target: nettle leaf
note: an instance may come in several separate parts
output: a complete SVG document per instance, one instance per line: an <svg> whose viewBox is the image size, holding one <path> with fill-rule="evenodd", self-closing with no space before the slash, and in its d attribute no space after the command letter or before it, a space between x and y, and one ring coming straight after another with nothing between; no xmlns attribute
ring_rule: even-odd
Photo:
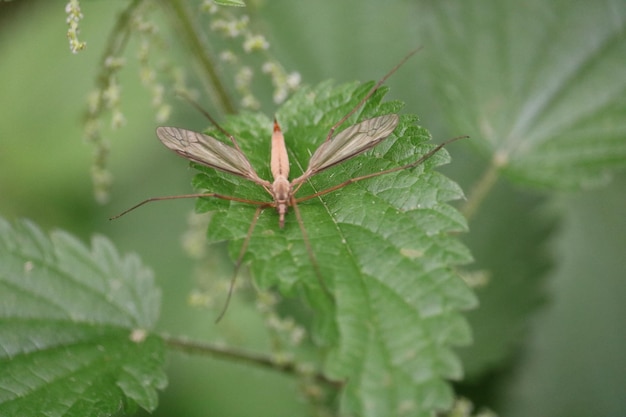
<svg viewBox="0 0 626 417"><path fill-rule="evenodd" d="M457 128L471 136L473 144L480 144L506 176L518 182L534 186L563 189L587 187L605 183L614 171L626 167L626 80L624 74L624 57L626 53L626 2L579 2L534 0L530 2L484 0L476 2L439 3L433 9L436 18L428 20L434 26L428 30L429 50L438 55L431 60L433 81L442 91Z"/></svg>
<svg viewBox="0 0 626 417"><path fill-rule="evenodd" d="M157 402L156 388L164 388L166 381L163 371L164 351L161 339L148 333L157 320L160 294L153 281L152 273L134 256L121 257L109 241L101 237L94 237L91 250L66 233L54 232L48 237L29 221L18 222L14 227L0 218L0 416L107 416L123 411L131 412L139 406L147 410L155 409Z"/></svg>
<svg viewBox="0 0 626 417"><path fill-rule="evenodd" d="M465 370L465 379L477 379L510 363L513 355L519 353L520 345L525 341L529 325L529 317L547 302L546 289L546 277L554 264L554 260L546 250L558 227L556 217L547 213L545 198L520 192L506 182L500 182L492 189L490 198L486 199L481 209L472 220L471 233L464 235L464 240L472 250L475 260L471 268L481 273L488 281L475 290L480 300L480 308L470 311L466 316L471 325L474 338L472 345L458 350Z"/></svg>
<svg viewBox="0 0 626 417"><path fill-rule="evenodd" d="M278 215L268 208L261 214L244 259L259 287L276 287L284 296L303 296L314 311L315 327L312 331L317 343L327 348L326 371L330 377L346 382L342 404L343 411L357 415L424 415L450 404L453 395L444 378L459 378L462 370L450 346L468 343L469 330L459 311L474 306L474 297L452 267L472 260L466 248L451 234L467 230L464 218L445 202L463 197L460 187L433 169L450 159L444 150L418 167L358 182L322 197L302 202L299 207L322 278L332 294L332 301L322 289L306 250L294 213L288 213L284 230L278 228ZM336 86L326 83L314 88L304 88L278 110L277 117L283 129L290 154L292 179L303 172L312 153L325 139L331 126L356 105L374 84ZM307 196L353 177L404 165L415 160L434 147L426 130L416 125L414 116L403 115L395 133L372 150L315 176L299 190L297 196ZM240 203L202 199L197 204L198 211L214 211L208 231L209 241L231 240L230 253L235 260L248 231L256 207ZM272 121L263 115L244 114L227 120L224 127L233 134L261 177L270 179L269 156ZM262 201L271 201L270 195L256 184L198 166L204 172L195 178L194 183L198 189ZM398 112L402 105L398 102L381 102L385 88L376 92L362 109L339 130L371 117Z"/></svg>

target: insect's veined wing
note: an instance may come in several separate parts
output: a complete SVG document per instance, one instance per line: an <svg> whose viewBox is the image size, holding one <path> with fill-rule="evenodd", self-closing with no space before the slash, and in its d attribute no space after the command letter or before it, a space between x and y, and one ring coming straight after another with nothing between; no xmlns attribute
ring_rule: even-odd
<svg viewBox="0 0 626 417"><path fill-rule="evenodd" d="M299 183L304 181L309 177L329 168L372 148L385 139L393 132L399 121L398 115L394 114L389 114L366 120L347 128L339 133L330 140L323 143L314 153L311 158L307 169L303 175L295 179L293 183Z"/></svg>
<svg viewBox="0 0 626 417"><path fill-rule="evenodd" d="M259 177L244 154L238 150L212 137L196 132L184 129L173 127L158 127L156 131L159 140L167 147L185 158L197 163L229 173L240 176L262 185L269 185L269 183Z"/></svg>

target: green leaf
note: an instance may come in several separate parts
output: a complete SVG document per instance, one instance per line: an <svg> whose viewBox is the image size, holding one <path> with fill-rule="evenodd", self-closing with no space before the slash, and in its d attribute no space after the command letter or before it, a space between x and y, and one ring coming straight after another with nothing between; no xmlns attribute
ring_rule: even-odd
<svg viewBox="0 0 626 417"><path fill-rule="evenodd" d="M519 2L511 0L482 0L473 2L437 3L433 9L435 18L430 20L428 45L438 56L431 60L433 81L448 100L447 106L453 122L489 155L507 177L523 184L557 189L582 188L604 183L610 179L613 172L626 166L626 78L624 74L624 58L626 51L626 3L617 1L599 2L541 1Z"/></svg>
<svg viewBox="0 0 626 417"><path fill-rule="evenodd" d="M512 185L502 182L496 186L475 217L472 222L472 233L466 235L464 240L471 249L476 261L472 267L487 276L487 284L476 289L481 308L470 311L467 316L473 330L474 344L459 350L468 379L475 379L503 366L518 352L530 323L529 318L539 307L544 306L546 298L546 282L554 260L545 252L557 227L555 217L547 214L545 198L514 192Z"/></svg>
<svg viewBox="0 0 626 417"><path fill-rule="evenodd" d="M49 238L30 222L22 221L13 226L0 218L0 401L0 416L98 416L111 415L122 410L129 413L138 406L152 411L157 405L156 388L163 388L166 382L163 370L164 350L160 339L148 333L157 319L160 299L160 292L154 285L152 274L135 256L121 257L109 241L101 237L93 238L91 251L66 232L53 232Z"/></svg>
<svg viewBox="0 0 626 417"><path fill-rule="evenodd" d="M432 169L450 159L444 150L415 169L389 174L353 184L337 191L298 205L323 281L333 294L333 300L322 290L306 248L294 214L288 214L284 230L278 229L277 214L271 210L264 210L251 237L245 258L258 285L264 288L275 287L284 295L304 295L314 312L315 322L314 339L328 350L324 369L330 377L347 382L341 406L344 412L359 415L424 415L450 405L452 394L444 378L459 378L462 370L450 347L469 342L469 329L458 311L475 305L474 296L451 267L469 262L471 258L465 247L451 234L467 230L464 219L446 201L462 197L460 187ZM333 86L327 82L315 88L303 88L276 112L289 147L292 179L304 170L312 153L325 139L331 126L357 104L374 84ZM305 196L357 176L407 164L433 148L428 132L415 124L416 118L404 114L394 134L370 152L317 175L299 190L297 196ZM199 211L214 211L208 231L209 241L231 240L230 253L236 259L245 238L255 210L251 205L213 199L201 199L197 207ZM268 165L272 121L263 115L244 114L227 120L224 127L233 134L261 177L271 178ZM261 201L270 201L269 195L256 184L199 166L203 172L194 179L196 188ZM381 102L386 89L381 89L343 127L374 116L396 112L403 106L397 102Z"/></svg>
<svg viewBox="0 0 626 417"><path fill-rule="evenodd" d="M626 398L621 390L613 388L626 386L626 337L623 320L626 315L626 286L624 282L626 237L626 223L624 219L624 191L626 187L626 176L621 175L606 188L587 192L562 195L550 201L550 210L560 216L559 228L549 243L549 250L559 262L552 270L548 287L550 303L533 322L532 332L527 341L524 353L516 362L515 373L509 374L497 400L499 415L512 417L533 416L555 417L564 416L620 416L626 408Z"/></svg>

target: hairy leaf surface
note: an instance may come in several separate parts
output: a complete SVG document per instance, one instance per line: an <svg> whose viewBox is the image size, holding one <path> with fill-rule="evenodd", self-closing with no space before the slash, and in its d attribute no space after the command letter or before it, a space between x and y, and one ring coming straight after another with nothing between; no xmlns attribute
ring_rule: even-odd
<svg viewBox="0 0 626 417"><path fill-rule="evenodd" d="M130 412L139 406L147 410L156 409L157 399L156 389L164 387L166 380L162 370L164 355L161 339L148 334L157 319L160 295L154 284L152 274L135 256L121 257L109 241L101 237L93 238L91 250L64 232L53 232L49 238L30 222L20 222L13 226L0 218L0 416L94 416L111 415L121 411Z"/></svg>

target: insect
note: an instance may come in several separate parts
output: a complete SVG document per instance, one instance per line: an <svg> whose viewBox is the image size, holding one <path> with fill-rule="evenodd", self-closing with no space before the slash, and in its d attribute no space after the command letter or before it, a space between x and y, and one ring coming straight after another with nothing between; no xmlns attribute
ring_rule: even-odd
<svg viewBox="0 0 626 417"><path fill-rule="evenodd" d="M350 184L370 178L414 167L425 161L449 143L465 137L457 137L446 141L434 148L417 160L409 164L349 179L336 185L309 195L300 197L296 196L302 185L315 175L362 153L374 147L391 135L398 124L400 117L396 114L387 114L362 121L341 131L335 135L335 131L367 101L390 76L420 49L411 52L380 80L372 88L358 103L355 107L331 127L324 141L313 153L305 171L295 179L289 180L290 164L283 134L278 122L274 118L271 146L270 166L273 178L272 182L260 177L240 148L235 137L224 129L206 112L200 108L198 104L190 100L231 142L231 146L208 135L176 127L158 127L156 131L157 136L164 145L181 156L196 163L244 178L259 185L271 196L272 201L257 201L214 193L201 193L149 198L111 218L115 219L149 202L173 199L211 197L255 205L256 210L235 264L234 272L225 304L216 321L220 320L225 313L233 292L235 280L256 224L262 211L267 208L273 208L277 211L279 228L283 229L289 208L293 209L299 225L308 254L322 288L332 299L332 295L325 285L317 263L298 207L299 203L333 192Z"/></svg>

